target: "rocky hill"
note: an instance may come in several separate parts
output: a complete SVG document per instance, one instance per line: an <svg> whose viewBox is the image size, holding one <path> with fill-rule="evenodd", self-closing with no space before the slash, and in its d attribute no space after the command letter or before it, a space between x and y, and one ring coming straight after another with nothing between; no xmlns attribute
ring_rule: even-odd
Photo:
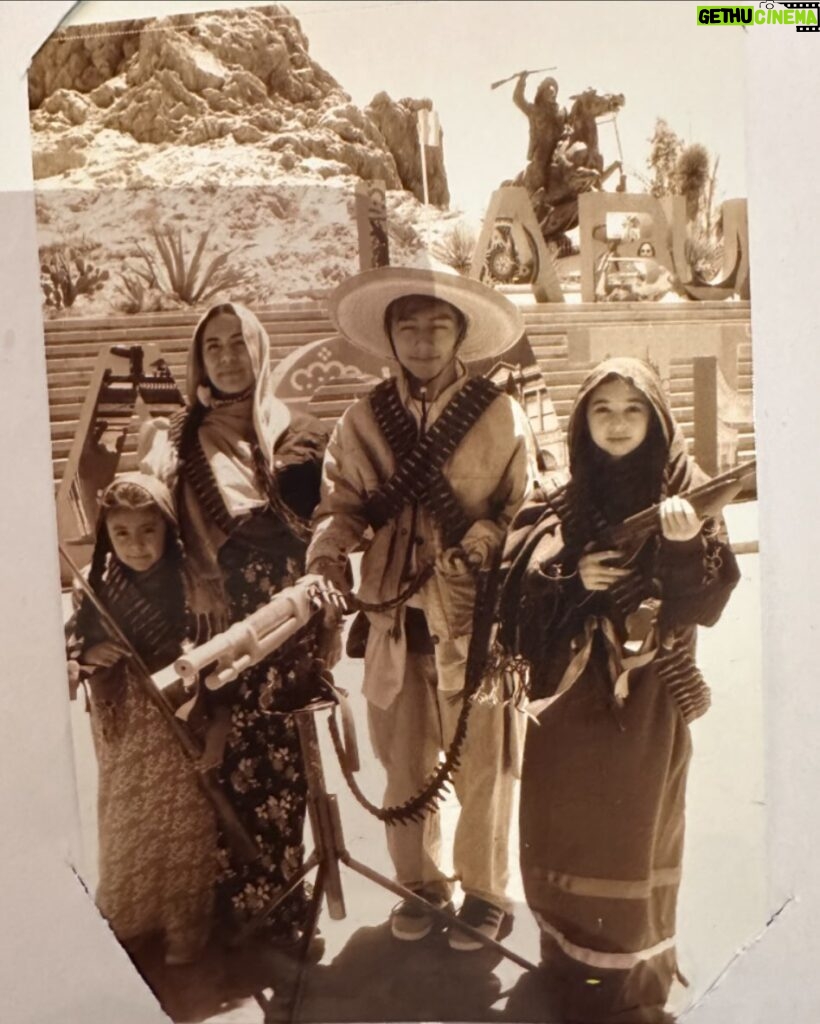
<svg viewBox="0 0 820 1024"><path fill-rule="evenodd" d="M202 269L226 251L247 301L272 301L292 293L328 287L358 267L352 194L358 181L385 181L394 261L408 262L452 225L443 150L427 150L431 208L423 209L416 116L419 108L432 106L430 98L393 100L381 91L365 110L354 105L340 84L309 55L309 43L297 19L281 5L109 24L104 31L82 25L54 34L34 58L29 75L33 160L44 259L63 260L75 275L78 255L97 270L96 288L76 299L78 313L129 306L123 275L133 282L148 265L146 253L163 269L155 234L178 238L190 255L204 234ZM174 302L158 282L148 307Z"/></svg>

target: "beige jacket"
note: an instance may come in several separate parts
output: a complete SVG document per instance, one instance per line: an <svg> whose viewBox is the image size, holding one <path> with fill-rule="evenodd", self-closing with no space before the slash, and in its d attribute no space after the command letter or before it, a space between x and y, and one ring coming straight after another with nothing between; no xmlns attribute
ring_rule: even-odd
<svg viewBox="0 0 820 1024"><path fill-rule="evenodd" d="M320 558L345 556L364 546L359 595L367 603L382 603L394 598L419 571L442 555L442 545L434 520L424 506L405 506L397 517L372 533L361 509L366 496L390 478L396 466L393 456L375 420L367 397L353 404L338 421L330 440L324 462L321 498L314 516L314 534L307 553L308 572ZM487 555L503 542L505 531L536 479L531 431L519 403L505 394L493 401L442 468L445 476L472 524L460 545L467 550L478 544ZM471 573L454 574L438 568L410 603L423 609L434 640L440 689L455 690L463 688L476 585ZM365 657L364 693L368 700L382 708L389 706L402 687L406 655L404 631L395 636L396 611L368 613L371 625ZM465 371L426 408L426 425L428 429L469 377ZM411 396L402 375L397 379L402 400L418 422L423 409Z"/></svg>

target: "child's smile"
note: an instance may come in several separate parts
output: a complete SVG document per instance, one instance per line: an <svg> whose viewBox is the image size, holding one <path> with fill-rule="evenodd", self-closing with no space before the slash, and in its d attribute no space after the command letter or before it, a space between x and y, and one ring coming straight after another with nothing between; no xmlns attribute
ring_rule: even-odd
<svg viewBox="0 0 820 1024"><path fill-rule="evenodd" d="M642 392L621 378L613 378L596 387L589 398L586 415L590 435L594 443L613 458L621 458L638 448L646 438L652 409Z"/></svg>
<svg viewBox="0 0 820 1024"><path fill-rule="evenodd" d="M111 510L106 517L106 525L112 547L117 558L128 568L137 572L144 572L153 567L160 559L164 553L166 534L166 523L160 511L153 507L137 510L121 509Z"/></svg>

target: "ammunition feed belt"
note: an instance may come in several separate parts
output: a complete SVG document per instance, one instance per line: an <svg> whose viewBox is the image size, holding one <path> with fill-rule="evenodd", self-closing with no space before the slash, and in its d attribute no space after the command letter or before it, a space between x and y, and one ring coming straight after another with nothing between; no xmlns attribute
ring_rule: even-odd
<svg viewBox="0 0 820 1024"><path fill-rule="evenodd" d="M397 468L392 477L368 498L365 509L370 525L377 529L397 515L405 504L424 502L441 529L445 544L452 547L460 541L470 524L441 469L471 428L500 392L496 386L484 378L472 378L448 405L427 433L419 440L416 422L403 405L394 379L377 386L369 397L375 419L394 456ZM347 762L343 743L335 717L331 717L329 725L331 738L348 788L360 805L379 820L392 825L421 820L438 806L454 773L459 766L474 694L481 684L481 671L475 669L477 659L486 662L486 651L477 652L481 639L474 628L471 639L462 705L451 742L444 758L419 791L400 805L380 807L365 796ZM372 606L356 599L356 605L360 610L381 611L399 607L421 588L435 570L432 564L422 569L406 589L391 601ZM497 583L497 574L475 571L477 586L474 617Z"/></svg>
<svg viewBox="0 0 820 1024"><path fill-rule="evenodd" d="M464 699L451 743L444 759L431 775L421 790L402 804L382 807L371 802L362 791L348 765L344 746L335 716L330 717L329 726L332 742L347 785L359 804L380 821L393 825L422 820L426 814L436 809L445 794L447 786L460 763L461 754L472 704L465 693Z"/></svg>
<svg viewBox="0 0 820 1024"><path fill-rule="evenodd" d="M346 757L344 745L335 716L331 716L329 726L332 742L345 780L350 791L361 806L380 821L393 825L422 820L425 815L435 810L443 798L454 773L459 767L474 695L478 693L489 658L489 632L483 619L493 618L492 613L487 614L487 608L491 606L494 611L500 577L498 561L490 570L473 570L476 577L476 596L474 609L474 627L470 640L461 708L452 739L443 759L419 791L401 804L381 807L369 800L360 788Z"/></svg>
<svg viewBox="0 0 820 1024"><path fill-rule="evenodd" d="M420 591L423 586L432 576L435 568L434 563L428 563L410 582L405 589L400 591L394 598L381 602L368 603L351 594L350 599L354 609L360 611L381 612L393 610L403 605L413 596Z"/></svg>

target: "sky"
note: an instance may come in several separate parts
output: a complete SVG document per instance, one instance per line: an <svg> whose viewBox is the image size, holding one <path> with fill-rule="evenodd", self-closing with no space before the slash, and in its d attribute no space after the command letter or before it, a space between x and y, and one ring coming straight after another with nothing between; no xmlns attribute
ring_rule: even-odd
<svg viewBox="0 0 820 1024"><path fill-rule="evenodd" d="M295 0L286 5L299 19L309 40L311 56L335 77L357 105L364 106L381 90L393 97L431 98L440 116L452 206L463 210L473 220L481 216L494 189L525 167L529 124L512 102L513 82L492 91L490 83L520 70L552 67L560 87L559 100L569 106L569 96L591 86L603 92L623 93L626 100L617 122L631 192L645 190L632 172L647 173L646 160L656 117L663 117L686 142L699 142L720 159L717 198L745 196L744 121L744 33L741 28L698 26L695 3L689 0L580 2L497 2L486 0ZM229 6L263 6L257 3L155 2L143 5L152 15ZM116 3L88 2L75 9L74 21L117 19ZM618 158L618 149L613 124L599 127L599 142L606 164ZM527 95L531 97L541 75L530 78ZM607 188L614 188L618 177L611 177ZM774 26L770 31L795 31Z"/></svg>

